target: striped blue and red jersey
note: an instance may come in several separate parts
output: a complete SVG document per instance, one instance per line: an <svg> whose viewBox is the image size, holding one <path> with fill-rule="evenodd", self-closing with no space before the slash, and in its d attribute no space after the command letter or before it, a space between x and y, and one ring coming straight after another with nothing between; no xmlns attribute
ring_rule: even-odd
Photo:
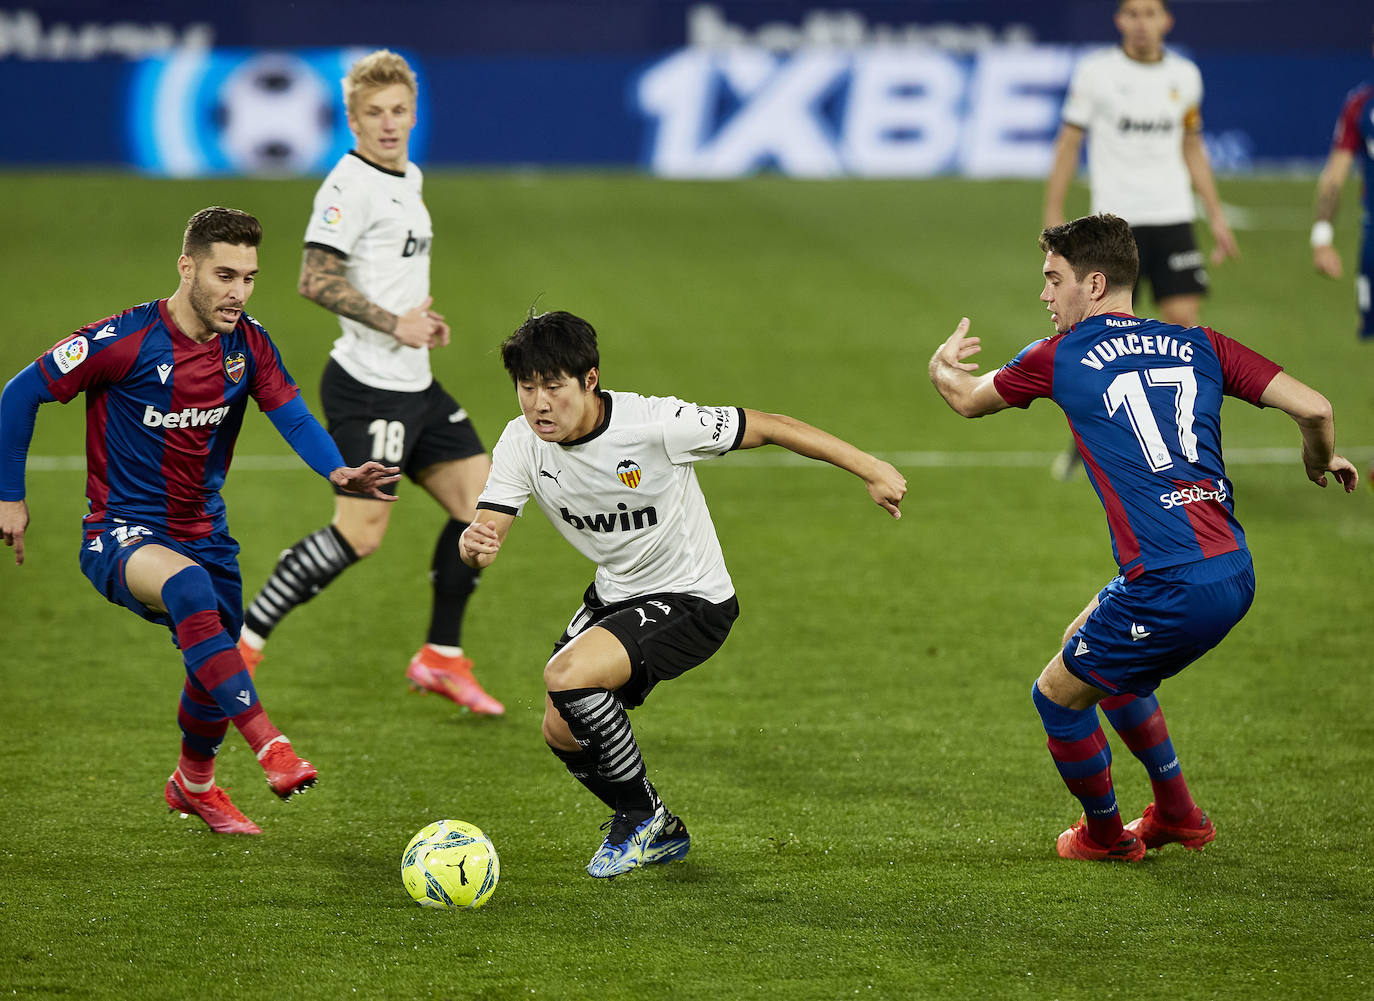
<svg viewBox="0 0 1374 1001"><path fill-rule="evenodd" d="M231 331L199 344L177 328L164 300L157 300L82 327L36 360L51 396L64 403L86 393L87 524L117 518L157 527L176 539L195 540L227 529L222 488L249 397L267 412L295 399L300 393L266 331L245 313Z"/></svg>
<svg viewBox="0 0 1374 1001"><path fill-rule="evenodd" d="M1361 165L1363 181L1363 202L1365 225L1374 224L1374 84L1365 82L1355 88L1347 95L1333 133L1332 148L1350 152Z"/></svg>
<svg viewBox="0 0 1374 1001"><path fill-rule="evenodd" d="M1029 345L993 376L996 390L1008 404L1024 408L1037 398L1049 397L1064 411L1089 477L1105 509L1115 555L1123 575L1130 580L1145 571L1194 562L1246 548L1244 532L1234 513L1234 498L1222 456L1220 417L1224 394L1255 404L1281 367L1242 344L1205 327L1187 328L1119 313L1090 317L1065 332Z"/></svg>

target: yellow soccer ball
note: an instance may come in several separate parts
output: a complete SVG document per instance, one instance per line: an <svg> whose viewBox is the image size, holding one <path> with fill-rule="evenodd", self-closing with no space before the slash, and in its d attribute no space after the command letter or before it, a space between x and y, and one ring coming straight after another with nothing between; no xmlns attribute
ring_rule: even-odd
<svg viewBox="0 0 1374 1001"><path fill-rule="evenodd" d="M474 909L486 903L493 894L499 879L499 859L492 841L475 825L458 820L440 820L426 826L415 835L405 849L401 863L401 878L411 897L420 905L425 907Z"/></svg>

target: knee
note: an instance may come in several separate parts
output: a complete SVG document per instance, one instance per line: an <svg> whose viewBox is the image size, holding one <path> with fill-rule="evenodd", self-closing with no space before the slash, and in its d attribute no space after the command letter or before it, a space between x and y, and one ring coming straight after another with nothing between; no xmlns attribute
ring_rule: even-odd
<svg viewBox="0 0 1374 1001"><path fill-rule="evenodd" d="M385 536L386 523L377 525L366 523L360 525L350 524L341 524L336 521L334 525L358 558L362 559L371 555L379 549Z"/></svg>
<svg viewBox="0 0 1374 1001"><path fill-rule="evenodd" d="M552 692L563 691L584 686L577 682L580 674L577 655L571 647L565 647L546 663L543 674L546 691ZM546 722L549 717L546 712Z"/></svg>
<svg viewBox="0 0 1374 1001"><path fill-rule="evenodd" d="M580 746L572 736L567 724L552 706L546 706L545 712L542 724L542 734L545 742L553 751L571 752L579 750Z"/></svg>

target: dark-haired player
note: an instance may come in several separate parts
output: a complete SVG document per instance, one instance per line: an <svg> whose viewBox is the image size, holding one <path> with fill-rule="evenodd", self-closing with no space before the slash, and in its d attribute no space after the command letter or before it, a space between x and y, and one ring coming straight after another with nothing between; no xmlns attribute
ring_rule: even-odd
<svg viewBox="0 0 1374 1001"><path fill-rule="evenodd" d="M1224 395L1284 411L1299 424L1303 460L1307 478L1325 488L1330 472L1349 493L1358 481L1353 465L1335 452L1332 407L1321 394L1286 374L1273 361L1208 328L1187 328L1133 315L1137 247L1124 219L1098 214L1042 231L1044 301L1057 334L1029 345L1004 367L979 377L968 358L981 350L966 317L930 360L931 382L955 411L971 419L1047 397L1064 410L1084 465L1105 510L1120 572L1069 625L1062 646L1039 676L1032 692L1057 769L1084 809L1084 818L1058 837L1057 852L1064 858L1139 861L1149 849L1175 842L1197 850L1215 838L1215 826L1189 793L1154 691L1158 685L1215 646L1247 611L1254 595L1254 572L1222 457L1219 415ZM1155 798L1141 818L1122 827L1110 774L1110 751L1093 708L1100 702L1109 721L1148 771Z"/></svg>
<svg viewBox="0 0 1374 1001"><path fill-rule="evenodd" d="M821 430L788 417L732 407L702 407L683 401L601 389L596 333L588 322L563 311L529 317L502 345L502 360L515 385L522 415L508 423L493 453L493 471L478 503L478 519L461 535L462 558L473 568L491 565L514 521L532 497L566 541L597 565L595 578L544 669L547 698L543 724L544 739L573 775L614 812L604 841L587 867L593 877L613 877L643 865L685 857L690 844L686 826L667 810L649 779L626 712L642 704L656 684L676 677L709 658L724 641L739 611L735 593L693 465L734 450L773 444L838 466L862 478L872 499L896 519L906 480L888 464Z"/></svg>
<svg viewBox="0 0 1374 1001"><path fill-rule="evenodd" d="M247 213L215 206L193 215L184 234L176 293L82 327L13 377L0 397L0 532L22 565L28 514L23 483L27 453L39 404L86 395L87 499L79 561L84 574L107 599L171 629L187 673L177 718L183 735L180 760L164 789L169 807L201 817L215 832L257 834L260 829L237 809L214 779L214 759L231 721L253 749L273 791L284 800L316 782L316 768L300 758L266 714L235 642L243 616L237 542L229 534L221 491L247 402L254 400L306 463L341 489L377 496L399 471L374 462L348 468L327 433L309 413L267 332L243 311L258 273L259 222Z"/></svg>
<svg viewBox="0 0 1374 1001"><path fill-rule="evenodd" d="M501 715L505 708L480 686L461 644L461 627L478 575L458 559L457 539L470 520L491 463L466 411L432 376L429 352L449 343L450 328L431 307L429 291L433 228L423 198L421 169L409 160L409 138L416 121L417 82L410 65L399 55L382 48L356 61L343 80L344 105L357 147L342 158L319 187L307 229L299 285L302 294L338 316L340 328L321 381L321 402L332 436L348 461L380 460L398 466L439 503L448 517L436 540L431 566L431 617L426 641L413 655L405 673L413 687L438 693L478 714ZM288 547L247 610L239 651L252 667L261 660L267 637L286 615L324 589L348 567L379 549L389 526L391 506L336 491L333 521Z"/></svg>

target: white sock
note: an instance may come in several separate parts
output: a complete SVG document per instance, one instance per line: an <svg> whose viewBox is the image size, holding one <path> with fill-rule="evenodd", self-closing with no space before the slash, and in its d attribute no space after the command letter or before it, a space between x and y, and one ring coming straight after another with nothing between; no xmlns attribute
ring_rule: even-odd
<svg viewBox="0 0 1374 1001"><path fill-rule="evenodd" d="M462 656L462 647L458 646L450 646L427 643L427 647L440 655L449 658L453 658Z"/></svg>
<svg viewBox="0 0 1374 1001"><path fill-rule="evenodd" d="M270 740L258 751L256 756L259 761L261 761L273 745L280 742L284 743L290 748L290 740L284 735L278 735Z"/></svg>
<svg viewBox="0 0 1374 1001"><path fill-rule="evenodd" d="M255 632L245 625L241 628L240 639L248 646L254 650L260 652L265 646L266 639Z"/></svg>

